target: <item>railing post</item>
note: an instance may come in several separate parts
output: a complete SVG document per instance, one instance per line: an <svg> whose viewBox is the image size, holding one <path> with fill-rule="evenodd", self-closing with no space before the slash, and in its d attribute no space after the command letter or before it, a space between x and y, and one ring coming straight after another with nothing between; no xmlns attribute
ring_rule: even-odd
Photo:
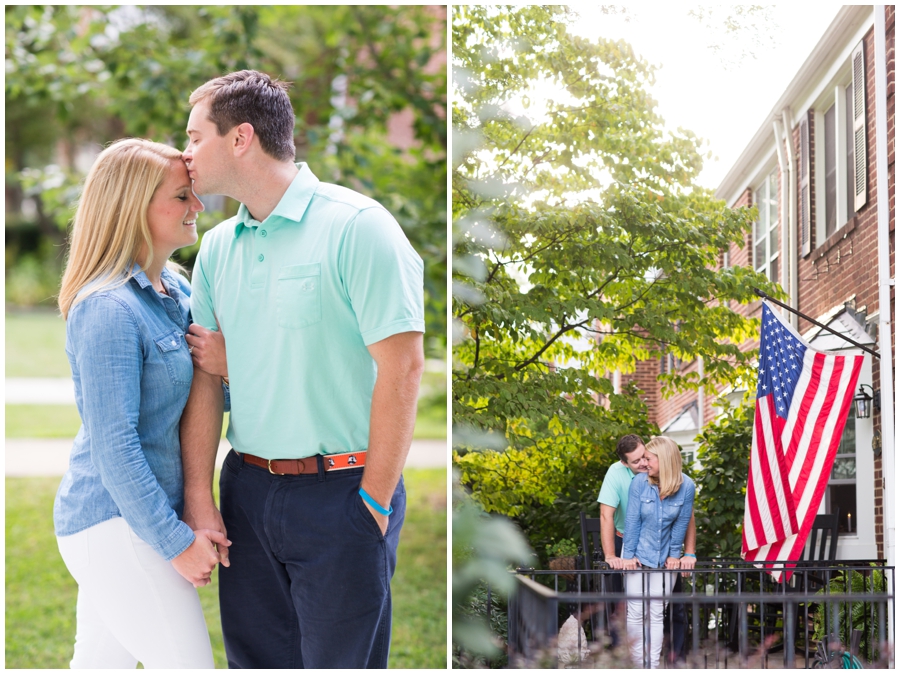
<svg viewBox="0 0 900 674"><path fill-rule="evenodd" d="M784 594L785 600L783 615L784 655L784 662L785 668L794 668L796 615L797 607L792 598L788 594Z"/></svg>

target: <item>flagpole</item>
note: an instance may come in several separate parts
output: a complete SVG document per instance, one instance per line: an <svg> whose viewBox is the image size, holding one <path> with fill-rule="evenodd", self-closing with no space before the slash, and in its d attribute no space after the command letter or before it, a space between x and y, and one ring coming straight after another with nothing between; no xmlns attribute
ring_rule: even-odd
<svg viewBox="0 0 900 674"><path fill-rule="evenodd" d="M754 292L759 296L772 302L825 330L861 349L871 354L876 357L880 358L880 354L868 347L855 341L844 335L789 306L775 299L768 295L763 291L757 288L753 288Z"/></svg>

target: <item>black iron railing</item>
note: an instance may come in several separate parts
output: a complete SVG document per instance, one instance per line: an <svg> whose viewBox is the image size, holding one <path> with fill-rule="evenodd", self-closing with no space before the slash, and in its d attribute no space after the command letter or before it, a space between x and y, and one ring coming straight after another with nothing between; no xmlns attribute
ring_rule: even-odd
<svg viewBox="0 0 900 674"><path fill-rule="evenodd" d="M640 601L645 610L653 600L665 600L671 616L666 628L668 662L699 668L742 667L810 667L828 665L834 658L844 658L847 664L894 666L893 646L895 633L894 570L880 561L816 562L788 563L793 571L790 581L775 582L770 574L742 560L712 560L698 563L694 570L681 574L680 586L651 595L647 590L636 596L625 593L622 573L599 564L595 570L545 571L519 568L517 590L509 601L509 643L510 665L555 666L561 625L572 615L580 625L576 643L570 650L584 666L629 666L624 615L627 601ZM684 635L684 645L679 651L675 647L679 621ZM650 627L644 620L645 645Z"/></svg>

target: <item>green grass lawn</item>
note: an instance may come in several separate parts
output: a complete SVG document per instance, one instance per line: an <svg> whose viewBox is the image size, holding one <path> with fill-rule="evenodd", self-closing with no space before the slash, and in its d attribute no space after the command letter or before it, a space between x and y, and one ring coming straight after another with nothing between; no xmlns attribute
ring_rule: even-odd
<svg viewBox="0 0 900 674"><path fill-rule="evenodd" d="M7 312L5 317L6 361L6 377L70 377L71 373L65 350L65 321L54 311L27 311Z"/></svg>
<svg viewBox="0 0 900 674"><path fill-rule="evenodd" d="M6 652L5 668L66 668L71 657L75 631L76 585L68 573L58 553L52 525L52 505L59 478L6 478ZM397 570L392 583L394 621L389 666L393 668L446 668L446 623L446 471L442 469L410 469L405 472L408 500L406 521L401 536ZM217 603L217 579L214 573L212 584L199 590L218 669L226 667Z"/></svg>

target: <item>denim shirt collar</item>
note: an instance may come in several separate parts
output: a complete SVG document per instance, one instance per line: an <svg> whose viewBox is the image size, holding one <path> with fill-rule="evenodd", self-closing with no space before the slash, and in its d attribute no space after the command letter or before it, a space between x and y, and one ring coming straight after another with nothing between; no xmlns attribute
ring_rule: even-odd
<svg viewBox="0 0 900 674"><path fill-rule="evenodd" d="M181 290L180 285L175 276L168 268L164 267L161 273L161 278L167 291L172 299L180 303L189 299ZM151 282L144 271L139 264L134 263L131 269L130 276L134 283L136 283L141 290L145 290L149 288L155 293Z"/></svg>

